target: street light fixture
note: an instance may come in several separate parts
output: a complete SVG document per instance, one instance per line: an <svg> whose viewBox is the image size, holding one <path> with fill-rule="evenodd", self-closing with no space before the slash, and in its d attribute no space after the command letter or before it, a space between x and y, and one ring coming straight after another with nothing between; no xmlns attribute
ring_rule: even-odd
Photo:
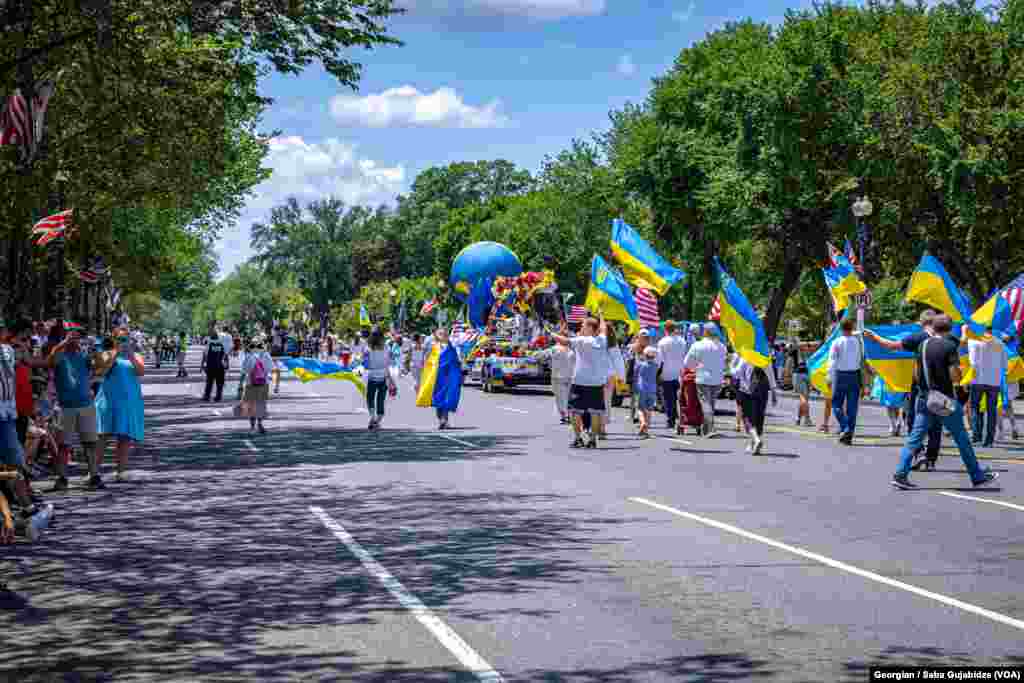
<svg viewBox="0 0 1024 683"><path fill-rule="evenodd" d="M873 205L867 195L862 195L853 203L852 212L857 220L857 228L860 259L860 266L863 271L866 267L864 255L866 244L869 238L869 230L865 221L873 212ZM867 296L861 295L859 299L858 310L858 329L863 332L865 325L865 312L867 301Z"/></svg>

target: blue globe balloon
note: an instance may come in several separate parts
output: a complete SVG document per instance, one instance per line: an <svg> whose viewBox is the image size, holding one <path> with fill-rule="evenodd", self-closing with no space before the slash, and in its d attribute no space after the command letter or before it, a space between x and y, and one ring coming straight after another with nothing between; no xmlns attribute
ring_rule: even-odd
<svg viewBox="0 0 1024 683"><path fill-rule="evenodd" d="M486 241L472 244L463 249L454 259L450 275L449 284L463 297L468 296L470 290L474 284L482 278L502 276L511 277L519 275L524 271L519 257L505 246L495 242Z"/></svg>

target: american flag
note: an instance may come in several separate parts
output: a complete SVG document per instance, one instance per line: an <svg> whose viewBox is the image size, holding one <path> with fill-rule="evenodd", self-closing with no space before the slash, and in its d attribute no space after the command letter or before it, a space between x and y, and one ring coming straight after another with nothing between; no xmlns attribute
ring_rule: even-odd
<svg viewBox="0 0 1024 683"><path fill-rule="evenodd" d="M635 293L635 299L637 307L639 322L642 328L656 327L660 325L660 320L657 299L654 294L645 288L638 288Z"/></svg>
<svg viewBox="0 0 1024 683"><path fill-rule="evenodd" d="M21 91L16 89L7 99L0 114L0 145L16 145L21 148L23 160L31 160L34 156L38 143L42 136L45 113L50 99L55 89L55 83L48 81L41 84L32 102L32 111L30 116L28 104Z"/></svg>
<svg viewBox="0 0 1024 683"><path fill-rule="evenodd" d="M827 245L829 253L829 266L833 268L838 267L838 257L842 256L842 252L841 252L831 243L827 241Z"/></svg>
<svg viewBox="0 0 1024 683"><path fill-rule="evenodd" d="M717 322L720 321L721 316L721 312L720 295L716 295L716 296L712 303L711 308L708 315L708 320Z"/></svg>
<svg viewBox="0 0 1024 683"><path fill-rule="evenodd" d="M63 323L63 329L67 331L76 330L81 331L84 329L82 325L78 323L64 320Z"/></svg>
<svg viewBox="0 0 1024 683"><path fill-rule="evenodd" d="M56 239L63 236L71 222L74 210L70 209L44 218L36 223L33 227L32 233L39 236L35 243L41 247Z"/></svg>
<svg viewBox="0 0 1024 683"><path fill-rule="evenodd" d="M425 302L420 311L419 316L424 317L429 316L430 314L438 304L437 298L432 299L432 300Z"/></svg>
<svg viewBox="0 0 1024 683"><path fill-rule="evenodd" d="M567 322L570 324L580 324L587 318L588 313L584 305L574 305L570 307Z"/></svg>
<svg viewBox="0 0 1024 683"><path fill-rule="evenodd" d="M1001 297L1010 305L1014 321L1019 329L1024 321L1024 272L1001 290Z"/></svg>

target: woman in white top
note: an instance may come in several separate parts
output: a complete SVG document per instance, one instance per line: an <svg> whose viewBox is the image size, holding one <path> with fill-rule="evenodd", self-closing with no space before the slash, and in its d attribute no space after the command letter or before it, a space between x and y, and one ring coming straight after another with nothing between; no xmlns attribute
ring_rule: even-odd
<svg viewBox="0 0 1024 683"><path fill-rule="evenodd" d="M552 390L555 398L556 408L562 424L569 424L568 404L575 362L575 356L573 350L567 345L557 341L555 346L544 351L541 355L550 362Z"/></svg>
<svg viewBox="0 0 1024 683"><path fill-rule="evenodd" d="M363 356L363 365L366 371L366 391L367 405L370 416L368 430L378 429L383 418L385 401L389 388L391 359L391 355L385 346L385 336L378 330L374 330L369 337L368 344Z"/></svg>
<svg viewBox="0 0 1024 683"><path fill-rule="evenodd" d="M617 338L613 327L609 325L608 336L608 347L607 352L609 357L608 368L608 378L604 392L606 410L601 432L599 436L602 438L606 437L606 427L612 420L612 407L611 403L616 380L625 381L625 361L622 351L617 342Z"/></svg>
<svg viewBox="0 0 1024 683"><path fill-rule="evenodd" d="M422 335L418 333L413 335L413 342L408 351L405 364L405 370L412 375L415 386L413 394L414 398L418 395L420 386L422 371L425 364L427 349L424 344Z"/></svg>
<svg viewBox="0 0 1024 683"><path fill-rule="evenodd" d="M267 403L271 378L274 368L274 362L268 352L264 349L262 341L257 340L252 343L246 354L241 366L242 379L244 387L240 408L240 414L250 419L250 430L258 429L260 434L266 433L262 422L267 416Z"/></svg>

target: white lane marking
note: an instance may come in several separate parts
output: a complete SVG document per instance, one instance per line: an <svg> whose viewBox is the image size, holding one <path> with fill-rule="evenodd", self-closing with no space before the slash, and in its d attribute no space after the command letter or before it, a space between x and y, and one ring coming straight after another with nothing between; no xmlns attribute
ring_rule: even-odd
<svg viewBox="0 0 1024 683"><path fill-rule="evenodd" d="M676 437L667 436L663 435L655 435L659 438L679 442L689 446L695 445L695 443Z"/></svg>
<svg viewBox="0 0 1024 683"><path fill-rule="evenodd" d="M461 637L427 607L384 567L347 532L344 527L329 516L320 507L310 506L310 511L319 521L359 559L368 572L376 578L395 598L404 607L448 649L465 668L474 674L478 680L493 683L497 683L504 680L500 674L465 642Z"/></svg>
<svg viewBox="0 0 1024 683"><path fill-rule="evenodd" d="M950 492L937 492L941 495L967 500L988 503L1013 509L1024 512L1024 506L1014 504L1006 502L971 496Z"/></svg>
<svg viewBox="0 0 1024 683"><path fill-rule="evenodd" d="M499 406L497 407L501 410L523 414L528 414L528 411L523 410L519 409Z"/></svg>
<svg viewBox="0 0 1024 683"><path fill-rule="evenodd" d="M442 433L438 433L437 436L460 444L472 448L477 448L479 447L475 444L465 441L459 439Z"/></svg>
<svg viewBox="0 0 1024 683"><path fill-rule="evenodd" d="M220 409L210 409L210 412L217 416L222 416L222 413Z"/></svg>
<svg viewBox="0 0 1024 683"><path fill-rule="evenodd" d="M251 452L255 453L259 452L257 448L251 440L247 438L244 442Z"/></svg>
<svg viewBox="0 0 1024 683"><path fill-rule="evenodd" d="M643 498L633 497L628 500L642 504L773 547L876 582L934 600L941 603L1024 631L1024 621L1020 620L947 596L927 590L802 549L742 529L725 523L690 513Z"/></svg>

